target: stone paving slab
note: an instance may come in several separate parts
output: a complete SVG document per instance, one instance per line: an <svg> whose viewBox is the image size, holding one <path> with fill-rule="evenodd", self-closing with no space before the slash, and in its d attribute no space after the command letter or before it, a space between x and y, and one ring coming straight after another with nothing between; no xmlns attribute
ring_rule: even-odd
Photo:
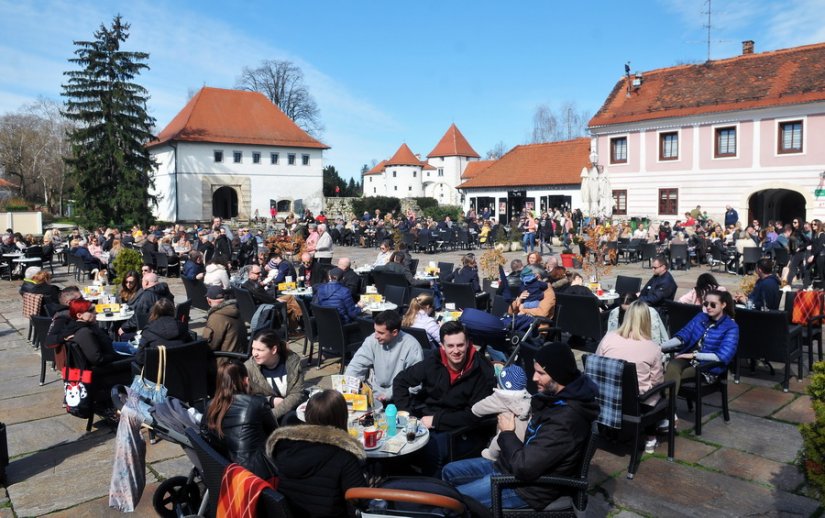
<svg viewBox="0 0 825 518"><path fill-rule="evenodd" d="M795 395L763 387L754 387L730 402L730 409L749 414L764 417L772 414L780 408L786 405L794 399Z"/></svg>
<svg viewBox="0 0 825 518"><path fill-rule="evenodd" d="M816 500L763 486L719 473L695 469L684 465L654 458L644 463L644 469L640 469L632 481L622 477L608 480L602 486L610 495L613 504L648 516L735 517L758 515L763 516L810 516L820 507Z"/></svg>
<svg viewBox="0 0 825 518"><path fill-rule="evenodd" d="M40 456L44 468L21 481L13 483L8 489L17 516L40 516L49 512L69 508L84 502L107 495L112 472L113 441L105 441L81 452L75 452L77 443L52 449ZM147 472L147 484L158 481L151 472Z"/></svg>
<svg viewBox="0 0 825 518"><path fill-rule="evenodd" d="M0 420L8 425L58 416L65 415L66 411L62 406L61 401L55 399L55 394L51 391L43 391L38 393L4 400L2 402L3 409L0 413Z"/></svg>
<svg viewBox="0 0 825 518"><path fill-rule="evenodd" d="M754 454L782 463L789 463L794 461L802 445L801 436L796 426L737 412L731 412L731 420L728 424L721 418L713 420L703 427L703 434L699 439L712 443Z"/></svg>
<svg viewBox="0 0 825 518"><path fill-rule="evenodd" d="M43 419L10 425L7 429L9 452L11 458L21 455L46 449L62 444L68 444L86 438L87 434L85 430L86 421L65 413L58 417ZM108 430L97 430L95 434L109 433Z"/></svg>
<svg viewBox="0 0 825 518"><path fill-rule="evenodd" d="M815 416L813 409L810 396L802 395L788 405L784 407L773 415L773 418L794 423L813 423Z"/></svg>
<svg viewBox="0 0 825 518"><path fill-rule="evenodd" d="M787 491L793 491L804 482L804 476L795 465L781 463L728 448L723 448L699 461L699 464L715 469L732 476L771 485Z"/></svg>
<svg viewBox="0 0 825 518"><path fill-rule="evenodd" d="M177 476L188 476L193 467L193 463L185 454L181 453L178 457L151 464L151 467L161 478L165 479Z"/></svg>
<svg viewBox="0 0 825 518"><path fill-rule="evenodd" d="M124 513L111 509L108 505L108 495L78 505L70 509L56 512L44 516L51 518L122 518ZM134 512L130 516L143 517L148 517L157 516L152 505L152 497L159 483L147 484L139 503Z"/></svg>
<svg viewBox="0 0 825 518"><path fill-rule="evenodd" d="M696 463L701 459L709 455L719 448L708 444L682 436L677 436L675 444L675 460L692 464ZM667 450L662 450L665 454Z"/></svg>

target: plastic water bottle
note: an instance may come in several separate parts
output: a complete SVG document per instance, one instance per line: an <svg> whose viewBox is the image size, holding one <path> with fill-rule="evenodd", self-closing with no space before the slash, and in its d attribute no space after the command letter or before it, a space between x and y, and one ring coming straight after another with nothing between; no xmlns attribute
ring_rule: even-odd
<svg viewBox="0 0 825 518"><path fill-rule="evenodd" d="M389 404L385 410L385 414L387 423L387 435L391 437L397 435L397 407L393 404Z"/></svg>

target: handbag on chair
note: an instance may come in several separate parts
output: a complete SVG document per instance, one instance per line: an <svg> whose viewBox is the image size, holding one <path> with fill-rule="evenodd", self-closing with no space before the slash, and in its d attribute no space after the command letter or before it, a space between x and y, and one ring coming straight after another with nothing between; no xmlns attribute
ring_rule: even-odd
<svg viewBox="0 0 825 518"><path fill-rule="evenodd" d="M130 387L138 396L138 400L137 409L145 420L150 418L150 410L154 404L164 402L167 396L167 389L164 384L165 383L166 363L166 346L161 345L157 346L158 354L158 368L155 382L145 379L144 374L145 367L141 369L141 374L135 376Z"/></svg>
<svg viewBox="0 0 825 518"><path fill-rule="evenodd" d="M86 361L82 354L77 348L76 344L67 343L65 348L67 357L66 365L62 368L62 376L64 383L64 399L66 411L79 418L88 419L93 413L92 397L92 371L86 368Z"/></svg>

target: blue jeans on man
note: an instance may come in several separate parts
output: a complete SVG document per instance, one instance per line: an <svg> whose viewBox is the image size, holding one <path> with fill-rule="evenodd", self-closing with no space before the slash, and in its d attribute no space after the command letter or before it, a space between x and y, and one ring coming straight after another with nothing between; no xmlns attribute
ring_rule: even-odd
<svg viewBox="0 0 825 518"><path fill-rule="evenodd" d="M490 479L492 475L503 474L495 470L493 461L479 457L451 462L444 467L442 473L442 479L454 485L459 492L476 500L488 508L492 506L491 484ZM502 507L509 509L525 508L529 505L518 495L514 489L503 489L502 494Z"/></svg>

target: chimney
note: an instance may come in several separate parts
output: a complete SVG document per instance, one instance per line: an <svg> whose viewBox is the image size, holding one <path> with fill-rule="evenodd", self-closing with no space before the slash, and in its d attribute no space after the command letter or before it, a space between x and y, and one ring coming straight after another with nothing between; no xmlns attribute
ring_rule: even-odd
<svg viewBox="0 0 825 518"><path fill-rule="evenodd" d="M742 42L742 55L749 55L754 53L754 50L755 44L753 40L746 40Z"/></svg>

